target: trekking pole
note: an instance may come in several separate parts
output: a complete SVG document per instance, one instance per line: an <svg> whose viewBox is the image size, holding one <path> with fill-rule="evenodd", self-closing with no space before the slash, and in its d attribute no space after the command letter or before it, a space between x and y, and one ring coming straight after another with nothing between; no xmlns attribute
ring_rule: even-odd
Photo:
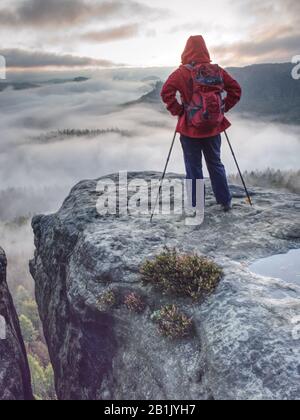
<svg viewBox="0 0 300 420"><path fill-rule="evenodd" d="M164 181L168 166L170 160L174 145L177 133L177 130L175 130L174 136L172 142L168 156L166 164L164 169L163 174L160 180L160 185L156 200L155 205L153 211L151 215L150 222L152 223L155 212L158 202L162 189L163 181Z"/></svg>
<svg viewBox="0 0 300 420"><path fill-rule="evenodd" d="M251 206L253 206L252 200L248 190L243 176L241 171L236 157L232 146L227 133L225 130L225 135L229 146L235 162L243 185L247 196L248 201Z"/></svg>

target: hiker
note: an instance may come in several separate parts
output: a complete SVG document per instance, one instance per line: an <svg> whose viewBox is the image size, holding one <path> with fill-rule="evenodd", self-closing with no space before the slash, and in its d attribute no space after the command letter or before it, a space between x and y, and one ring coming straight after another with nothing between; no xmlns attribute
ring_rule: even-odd
<svg viewBox="0 0 300 420"><path fill-rule="evenodd" d="M182 56L182 64L168 79L164 85L161 93L162 99L171 114L178 117L177 132L181 135L180 139L183 149L187 178L192 180L192 193L190 199L192 208L196 210L197 204L196 183L197 178L203 180L202 155L204 155L211 180L213 191L218 202L226 213L232 209L232 198L229 188L225 168L221 160L221 133L231 126L224 114L234 107L240 100L242 91L240 85L223 69L217 65L211 64L210 55L205 42L202 36L191 36L188 40ZM181 98L181 103L176 99L179 91Z"/></svg>

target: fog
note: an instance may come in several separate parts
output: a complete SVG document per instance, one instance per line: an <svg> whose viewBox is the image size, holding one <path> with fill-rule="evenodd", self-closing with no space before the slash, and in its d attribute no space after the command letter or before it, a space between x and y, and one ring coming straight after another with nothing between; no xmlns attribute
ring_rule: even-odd
<svg viewBox="0 0 300 420"><path fill-rule="evenodd" d="M131 73L122 73L116 81L116 75L105 71L102 75L83 83L70 83L45 86L40 88L21 91L6 90L1 93L0 112L1 143L0 148L0 190L8 188L30 188L70 186L83 178L97 177L120 169L135 170L161 170L175 126L175 119L151 106L143 105L121 108L117 105L134 100L151 89L150 83L134 80ZM283 170L297 170L300 145L299 138L300 128L277 124L253 121L232 115L233 127L229 132L243 170L262 170L270 167ZM128 131L132 136L124 137L117 133L110 133L93 138L72 138L43 141L43 135L50 131L66 129L108 129L115 128ZM183 172L181 150L178 142L169 168L174 171ZM224 161L230 173L236 170L226 145L224 143Z"/></svg>
<svg viewBox="0 0 300 420"><path fill-rule="evenodd" d="M159 106L140 104L125 107L120 105L139 98L152 88L151 81L142 81L146 76L161 75L167 70L148 70L93 73L90 80L80 83L70 82L63 84L46 84L39 88L17 91L10 88L0 93L0 127L1 131L0 156L0 244L8 253L10 261L26 263L33 249L29 218L35 213L56 211L72 186L82 179L95 178L121 170L136 171L156 170L162 171L175 127L176 119L163 112ZM248 119L234 114L230 116L234 126L228 131L243 171L264 171L268 168L284 171L299 171L300 128ZM184 169L180 144L178 139L169 167L169 171L183 173ZM59 135L56 131L65 129L88 130L114 129L113 131L92 136ZM237 173L228 146L223 142L223 159L229 173ZM10 275L12 283L18 282L19 273L11 268ZM54 75L46 75L43 80L50 80ZM20 216L28 219L20 222ZM71 76L60 74L64 79Z"/></svg>

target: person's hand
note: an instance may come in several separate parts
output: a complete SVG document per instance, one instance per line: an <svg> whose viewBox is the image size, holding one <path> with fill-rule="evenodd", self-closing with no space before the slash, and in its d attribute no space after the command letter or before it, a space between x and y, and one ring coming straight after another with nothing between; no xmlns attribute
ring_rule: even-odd
<svg viewBox="0 0 300 420"><path fill-rule="evenodd" d="M184 112L184 107L182 104L181 109L178 115L179 117L183 116L185 111Z"/></svg>

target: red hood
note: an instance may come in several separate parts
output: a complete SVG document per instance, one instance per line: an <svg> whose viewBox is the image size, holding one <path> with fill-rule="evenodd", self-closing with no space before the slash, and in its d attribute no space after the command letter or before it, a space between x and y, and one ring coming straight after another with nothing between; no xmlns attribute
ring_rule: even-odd
<svg viewBox="0 0 300 420"><path fill-rule="evenodd" d="M198 36L191 36L188 40L184 51L181 58L182 58L182 63L183 65L190 64L193 62L198 63L196 64L203 63L209 63L211 62L210 55L205 42L204 38L200 35Z"/></svg>

